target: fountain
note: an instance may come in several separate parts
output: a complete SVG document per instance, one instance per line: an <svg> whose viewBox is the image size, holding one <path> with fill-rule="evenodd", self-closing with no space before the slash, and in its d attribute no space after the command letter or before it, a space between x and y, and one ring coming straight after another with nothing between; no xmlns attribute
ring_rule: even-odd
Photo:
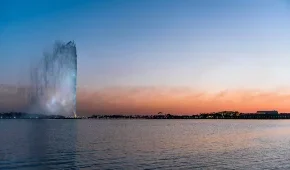
<svg viewBox="0 0 290 170"><path fill-rule="evenodd" d="M56 42L53 49L52 53L48 53L44 55L40 62L36 65L32 67L31 72L31 76L30 105L33 113L34 112L40 113L48 115L60 115L69 117L73 116L76 117L76 97L77 75L77 61L76 46L74 42L63 43L61 42Z"/></svg>

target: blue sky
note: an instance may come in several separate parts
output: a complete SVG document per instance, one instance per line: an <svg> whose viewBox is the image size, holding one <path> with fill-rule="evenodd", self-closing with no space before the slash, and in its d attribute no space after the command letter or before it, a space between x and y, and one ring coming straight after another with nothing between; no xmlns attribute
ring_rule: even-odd
<svg viewBox="0 0 290 170"><path fill-rule="evenodd" d="M78 65L79 69L78 80L79 85L94 88L98 87L121 86L183 86L211 91L238 88L273 88L290 85L290 27L290 5L288 1L252 0L241 1L219 0L185 1L171 0L151 0L145 1L123 0L86 1L82 0L16 1L1 0L0 9L0 66L1 70L0 75L1 83L14 83L27 81L29 63L40 58L44 49L52 45L55 40L61 40L65 41L74 40L77 45L79 61Z"/></svg>

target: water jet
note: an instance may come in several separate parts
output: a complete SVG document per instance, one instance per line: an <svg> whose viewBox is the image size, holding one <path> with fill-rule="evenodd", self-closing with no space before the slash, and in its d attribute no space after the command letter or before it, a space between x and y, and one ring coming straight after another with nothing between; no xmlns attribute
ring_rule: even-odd
<svg viewBox="0 0 290 170"><path fill-rule="evenodd" d="M56 42L53 47L52 53L48 53L44 54L43 58L35 65L31 69L31 73L30 77L31 82L30 99L30 104L32 111L44 114L53 115L71 116L76 117L76 101L77 79L77 59L76 46L74 42L71 41L67 43L60 42Z"/></svg>

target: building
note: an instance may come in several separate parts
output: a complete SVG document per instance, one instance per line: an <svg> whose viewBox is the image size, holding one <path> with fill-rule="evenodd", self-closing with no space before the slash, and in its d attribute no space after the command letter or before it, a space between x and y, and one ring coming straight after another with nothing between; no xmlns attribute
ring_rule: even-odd
<svg viewBox="0 0 290 170"><path fill-rule="evenodd" d="M257 111L257 114L269 114L267 115L271 114L269 115L275 115L279 114L278 111L274 110L272 111Z"/></svg>

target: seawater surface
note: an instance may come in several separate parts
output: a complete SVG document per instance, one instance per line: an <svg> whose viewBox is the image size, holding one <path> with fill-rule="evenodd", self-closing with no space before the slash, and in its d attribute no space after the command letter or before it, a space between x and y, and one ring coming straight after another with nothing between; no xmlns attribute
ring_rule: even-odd
<svg viewBox="0 0 290 170"><path fill-rule="evenodd" d="M0 120L0 169L121 169L239 169L290 169L290 120Z"/></svg>

